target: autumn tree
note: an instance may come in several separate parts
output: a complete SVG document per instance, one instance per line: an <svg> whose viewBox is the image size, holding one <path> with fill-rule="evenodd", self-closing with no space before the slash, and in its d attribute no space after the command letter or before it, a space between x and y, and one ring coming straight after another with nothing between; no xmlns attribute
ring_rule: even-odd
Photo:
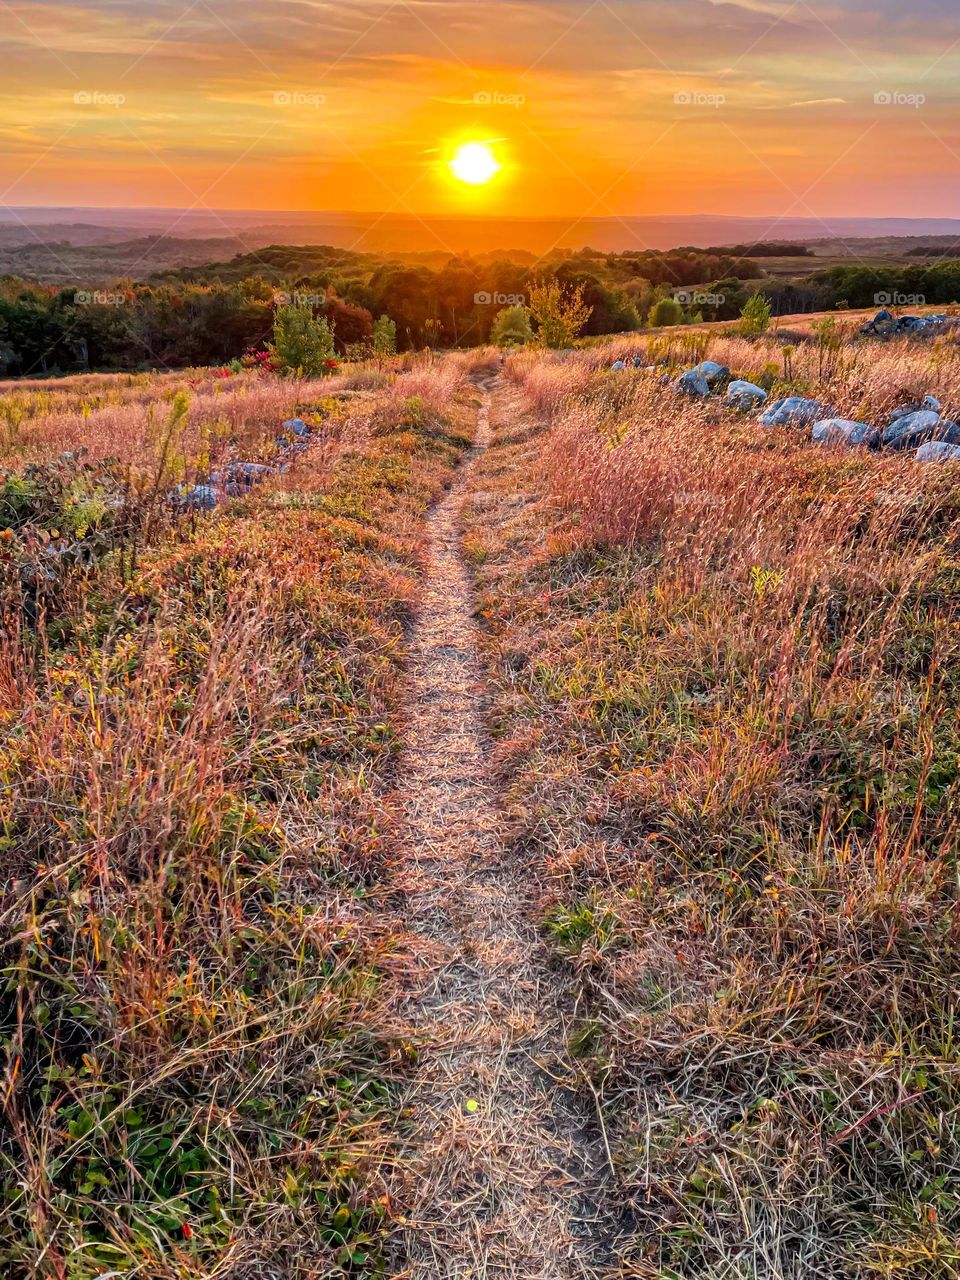
<svg viewBox="0 0 960 1280"><path fill-rule="evenodd" d="M532 285L529 292L528 309L536 325L537 341L543 346L554 348L565 348L570 346L588 321L592 309L583 300L583 286L566 289L556 279Z"/></svg>

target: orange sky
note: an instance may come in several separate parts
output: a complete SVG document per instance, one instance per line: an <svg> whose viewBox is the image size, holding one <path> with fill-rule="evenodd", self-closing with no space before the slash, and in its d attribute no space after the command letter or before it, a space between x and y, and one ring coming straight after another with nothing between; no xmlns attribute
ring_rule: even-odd
<svg viewBox="0 0 960 1280"><path fill-rule="evenodd" d="M333 5L317 0L110 0L66 5L59 0L0 0L0 203L391 211L583 216L699 212L771 215L956 215L960 206L960 27L954 0L739 0L579 0L474 0L351 0ZM463 139L489 140L504 167L493 183L480 189L455 183L446 165L452 144Z"/></svg>

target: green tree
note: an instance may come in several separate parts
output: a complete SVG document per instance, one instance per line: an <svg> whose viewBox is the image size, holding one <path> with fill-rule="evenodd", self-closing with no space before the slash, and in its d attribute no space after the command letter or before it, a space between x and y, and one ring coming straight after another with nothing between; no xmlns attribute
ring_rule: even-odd
<svg viewBox="0 0 960 1280"><path fill-rule="evenodd" d="M491 343L501 347L531 344L534 337L527 308L522 305L513 305L500 310L495 317L491 332Z"/></svg>
<svg viewBox="0 0 960 1280"><path fill-rule="evenodd" d="M582 285L566 291L556 279L531 286L529 296L529 312L536 324L538 341L543 346L554 348L565 348L571 345L590 317L591 308L584 302Z"/></svg>
<svg viewBox="0 0 960 1280"><path fill-rule="evenodd" d="M751 337L758 336L766 332L770 325L771 315L771 308L763 294L757 291L746 302L741 312L739 331L744 337Z"/></svg>
<svg viewBox="0 0 960 1280"><path fill-rule="evenodd" d="M391 318L384 314L373 325L372 343L375 353L379 356L388 356L396 353L396 324Z"/></svg>
<svg viewBox="0 0 960 1280"><path fill-rule="evenodd" d="M658 327L683 324L683 313L682 306L673 298L667 297L659 299L651 309L648 322L651 327Z"/></svg>
<svg viewBox="0 0 960 1280"><path fill-rule="evenodd" d="M335 350L333 335L325 319L314 315L310 306L282 306L277 310L274 321L274 340L270 349L280 373L312 377L320 376L330 372Z"/></svg>

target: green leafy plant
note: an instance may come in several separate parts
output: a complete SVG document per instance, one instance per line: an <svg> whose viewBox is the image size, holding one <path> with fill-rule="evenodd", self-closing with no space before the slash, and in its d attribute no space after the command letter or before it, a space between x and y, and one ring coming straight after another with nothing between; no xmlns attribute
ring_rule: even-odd
<svg viewBox="0 0 960 1280"><path fill-rule="evenodd" d="M651 309L648 320L649 325L655 328L678 325L683 322L684 315L682 306L674 298L666 297L658 300Z"/></svg>
<svg viewBox="0 0 960 1280"><path fill-rule="evenodd" d="M738 327L742 336L751 338L760 336L769 329L771 321L771 307L762 293L757 291L747 300L742 309Z"/></svg>
<svg viewBox="0 0 960 1280"><path fill-rule="evenodd" d="M320 377L333 371L336 367L334 339L326 319L315 315L307 304L279 307L275 317L271 354L278 370L282 374L303 377Z"/></svg>
<svg viewBox="0 0 960 1280"><path fill-rule="evenodd" d="M392 355L396 352L396 323L386 315L382 315L373 323L372 346L375 355L381 358Z"/></svg>
<svg viewBox="0 0 960 1280"><path fill-rule="evenodd" d="M519 304L501 309L496 315L491 332L491 342L500 347L523 346L533 342L534 336L530 321L530 314L525 306Z"/></svg>

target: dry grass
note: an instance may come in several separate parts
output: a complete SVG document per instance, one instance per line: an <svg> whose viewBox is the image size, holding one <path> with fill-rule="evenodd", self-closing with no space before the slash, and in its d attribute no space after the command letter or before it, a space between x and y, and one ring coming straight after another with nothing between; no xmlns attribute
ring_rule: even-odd
<svg viewBox="0 0 960 1280"><path fill-rule="evenodd" d="M49 389L23 389L22 384L8 384L9 390L0 389L0 464L14 470L32 462L45 463L64 452L84 447L93 458L115 458L125 465L151 467L173 403L178 396L187 398L189 409L178 429L174 448L182 477L189 478L233 449L249 459L270 456L280 424L292 415L297 406L322 400L341 389L343 379L291 382L244 373L216 379L199 371L197 377L174 375L118 375L118 385L90 376L63 379Z"/></svg>
<svg viewBox="0 0 960 1280"><path fill-rule="evenodd" d="M298 388L246 376L78 378L0 391L12 468L85 444L122 462L5 479L0 687L0 848L4 853L0 1257L4 1276L81 1280L112 1273L159 1279L384 1275L384 1225L396 1209L378 1175L398 1124L395 1063L417 1058L412 1147L393 1184L418 1227L398 1266L461 1276L498 1258L517 1275L583 1273L706 1280L960 1277L960 1064L957 1045L960 500L956 470L858 451L815 450L803 437L665 394L655 372L608 371L625 341L564 356L514 355L491 409L496 444L431 519L433 561L426 554L424 517L467 442L465 379L493 367L489 351L364 368ZM877 416L909 391L960 405L958 366L951 344L804 345L785 358L776 342L723 337L699 349L772 388L819 394L849 416ZM255 456L295 410L317 427L314 445L289 472L209 517L179 517L167 488L225 455ZM464 551L478 573L481 650L495 693L484 741L468 587L457 548L459 501L470 490ZM599 1178L598 1159L613 1166L618 1187L586 1239L573 1240L571 1194ZM570 998L567 1006L542 964L529 910L534 909ZM649 354L691 364L690 335L669 336ZM407 897L406 934L382 908L398 887ZM549 1081L584 1084L581 1106L563 1106ZM394 865L396 819L408 857Z"/></svg>
<svg viewBox="0 0 960 1280"><path fill-rule="evenodd" d="M527 354L512 361L513 396L499 408L500 437L479 479L467 545L480 573L489 662L501 690L494 711L500 771L517 844L542 882L544 923L582 1003L583 1019L570 1045L600 1093L623 1195L635 1218L634 1242L622 1253L623 1274L666 1277L954 1277L960 1274L960 1066L955 1038L960 918L957 905L960 604L960 493L955 470L924 471L900 459L814 450L800 438L666 397L646 374L611 375L593 351L564 360ZM953 374L891 343L865 372L876 404L905 380L950 399ZM854 374L832 373L831 393L852 395ZM710 356L746 358L717 342Z"/></svg>
<svg viewBox="0 0 960 1280"><path fill-rule="evenodd" d="M465 443L456 408L462 380L445 366L412 370L336 410L341 448L307 452L288 476L207 518L155 521L134 562L107 536L95 555L30 588L6 574L0 673L0 843L6 864L0 911L3 944L0 1259L3 1275L81 1280L110 1273L177 1280L204 1275L365 1276L381 1272L382 1190L370 1176L380 1155L391 1042L384 1032L379 973L390 946L389 921L366 903L381 874L401 720L403 633L419 572L423 515ZM248 386L236 396L252 405L261 430L294 403L291 390ZM33 538L64 514L37 507ZM26 529L0 552L11 568Z"/></svg>

